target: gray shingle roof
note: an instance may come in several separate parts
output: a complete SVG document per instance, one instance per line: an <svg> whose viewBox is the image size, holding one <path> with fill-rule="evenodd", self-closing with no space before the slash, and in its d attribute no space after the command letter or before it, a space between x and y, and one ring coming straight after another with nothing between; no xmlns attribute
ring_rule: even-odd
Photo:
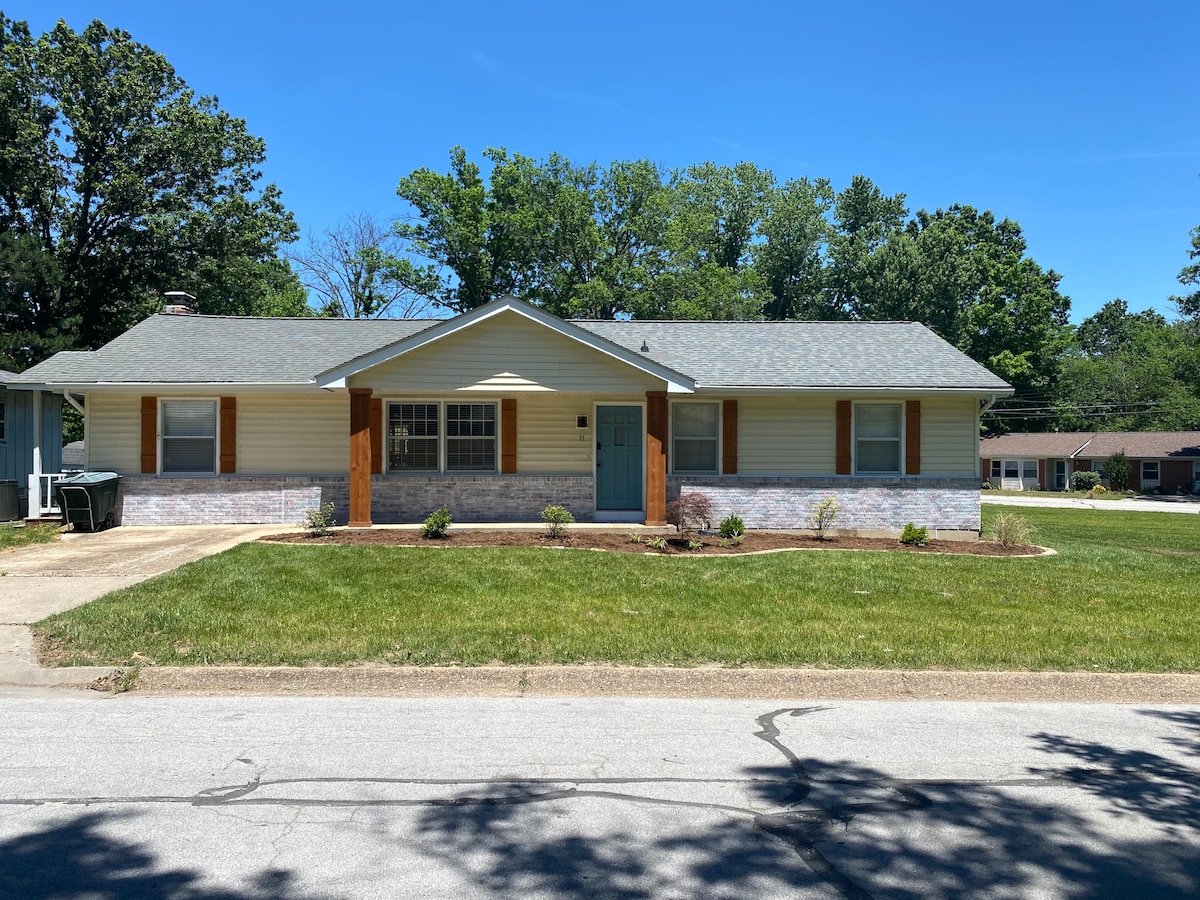
<svg viewBox="0 0 1200 900"><path fill-rule="evenodd" d="M0 369L0 384L7 383L17 376L17 373L4 369Z"/></svg>
<svg viewBox="0 0 1200 900"><path fill-rule="evenodd" d="M639 351L644 341L649 350L645 356L693 378L699 387L946 388L1008 391L1010 386L922 325L908 322L812 322L574 321L578 325L630 350Z"/></svg>
<svg viewBox="0 0 1200 900"><path fill-rule="evenodd" d="M1008 392L1010 386L919 324L898 322L763 322L603 321L579 320L572 324L694 380L698 387L951 389ZM152 316L97 351L62 352L16 377L22 382L79 385L103 383L148 384L200 384L207 383L295 385L313 384L317 375L410 337L445 320L362 320L217 317L163 314Z"/></svg>
<svg viewBox="0 0 1200 900"><path fill-rule="evenodd" d="M433 324L427 320L373 320L258 318L160 314L151 316L97 351L71 351L60 353L21 374L22 381L80 384L97 383L154 383L177 384L206 383L257 384L312 384L316 373L409 336Z"/></svg>

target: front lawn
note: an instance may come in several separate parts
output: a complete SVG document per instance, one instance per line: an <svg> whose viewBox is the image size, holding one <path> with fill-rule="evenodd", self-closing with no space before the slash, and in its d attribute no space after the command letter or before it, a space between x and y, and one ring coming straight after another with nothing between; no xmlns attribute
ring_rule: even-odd
<svg viewBox="0 0 1200 900"><path fill-rule="evenodd" d="M4 524L0 524L0 551L12 548L58 540L60 534L58 525L37 525L31 526Z"/></svg>
<svg viewBox="0 0 1200 900"><path fill-rule="evenodd" d="M468 549L245 545L43 621L34 627L49 658L68 664L123 664L137 654L159 664L334 665L361 662L432 665L608 663L639 665L696 665L1144 671L1200 671L1200 617L1196 616L1200 565L1200 519L1191 516L1035 508L1020 511L1036 528L1035 542L1058 549L1056 557L1011 559L865 552L812 551L724 558L644 556L530 548ZM985 523L997 514L985 507Z"/></svg>

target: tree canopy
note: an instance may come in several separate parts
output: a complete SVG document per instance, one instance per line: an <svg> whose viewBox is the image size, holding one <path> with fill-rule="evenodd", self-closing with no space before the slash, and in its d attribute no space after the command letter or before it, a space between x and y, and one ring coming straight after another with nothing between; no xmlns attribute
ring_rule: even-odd
<svg viewBox="0 0 1200 900"><path fill-rule="evenodd" d="M221 109L215 97L196 96L160 54L96 20L78 34L62 22L36 39L24 23L0 17L0 325L0 366L21 369L62 348L94 348L113 338L160 305L163 290L188 290L204 313L307 313L305 293L289 267L277 257L280 244L294 239L296 228L275 185L258 186L266 150L262 141L247 132L246 123Z"/></svg>
<svg viewBox="0 0 1200 900"><path fill-rule="evenodd" d="M747 161L731 166L705 162L670 172L647 160L578 164L557 153L540 160L490 147L483 155L488 174L456 146L446 174L422 168L401 179L397 192L414 212L397 230L424 264L399 273L409 289L459 313L511 292L563 316L710 319L900 319L920 321L1022 390L1046 390L1056 377L1059 357L1069 342L1068 299L1057 291L1059 276L1031 259L1018 224L964 204L910 216L903 194L888 195L862 175L836 193L827 179L779 181L772 172Z"/></svg>

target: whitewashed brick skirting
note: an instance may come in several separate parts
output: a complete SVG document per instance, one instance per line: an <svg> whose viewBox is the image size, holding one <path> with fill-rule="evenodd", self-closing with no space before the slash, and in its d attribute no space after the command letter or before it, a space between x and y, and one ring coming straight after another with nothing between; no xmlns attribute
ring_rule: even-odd
<svg viewBox="0 0 1200 900"><path fill-rule="evenodd" d="M741 517L749 528L809 528L812 506L832 496L840 503L834 527L846 531L898 533L909 522L942 532L980 532L980 486L976 478L867 477L853 476L809 477L724 476L704 478L673 476L668 478L668 502L683 492L701 492L711 500L717 520L733 512Z"/></svg>
<svg viewBox="0 0 1200 900"><path fill-rule="evenodd" d="M298 524L306 511L332 501L335 507L335 519L340 525L348 521L349 476L225 476L213 478L171 478L123 476L118 499L119 522L129 525L204 524ZM580 522L594 519L593 479L589 476L517 475L479 476L372 476L372 522L380 524L397 524L423 521L432 511L446 504L456 522L512 521L539 521L541 511L549 504L565 505Z"/></svg>

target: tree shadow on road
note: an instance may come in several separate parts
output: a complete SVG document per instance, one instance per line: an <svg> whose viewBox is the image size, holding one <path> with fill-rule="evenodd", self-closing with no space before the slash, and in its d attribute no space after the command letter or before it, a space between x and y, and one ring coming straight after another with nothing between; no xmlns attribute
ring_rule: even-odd
<svg viewBox="0 0 1200 900"><path fill-rule="evenodd" d="M509 786L482 794L465 792L420 813L421 849L498 896L599 896L625 899L670 896L740 897L793 896L808 890L856 900L887 897L902 900L1043 896L1075 900L1097 898L1161 900L1200 896L1200 773L1163 755L1123 750L1061 736L1035 735L1039 750L1055 756L1055 765L1014 778L993 781L900 779L880 770L847 761L807 758L790 748L803 746L803 718L810 710L778 710L759 718L757 735L780 751L780 765L744 769L739 795L720 802L692 802L685 787L626 785ZM1161 713L1163 743L1186 753L1196 750L1200 718ZM1191 728L1190 746L1177 732Z"/></svg>
<svg viewBox="0 0 1200 900"><path fill-rule="evenodd" d="M0 897L27 900L209 900L300 900L301 895L294 890L292 873L275 868L260 872L245 889L233 890L202 885L205 875L199 869L167 868L144 844L114 836L121 828L132 824L136 814L89 811L52 826L0 842Z"/></svg>

